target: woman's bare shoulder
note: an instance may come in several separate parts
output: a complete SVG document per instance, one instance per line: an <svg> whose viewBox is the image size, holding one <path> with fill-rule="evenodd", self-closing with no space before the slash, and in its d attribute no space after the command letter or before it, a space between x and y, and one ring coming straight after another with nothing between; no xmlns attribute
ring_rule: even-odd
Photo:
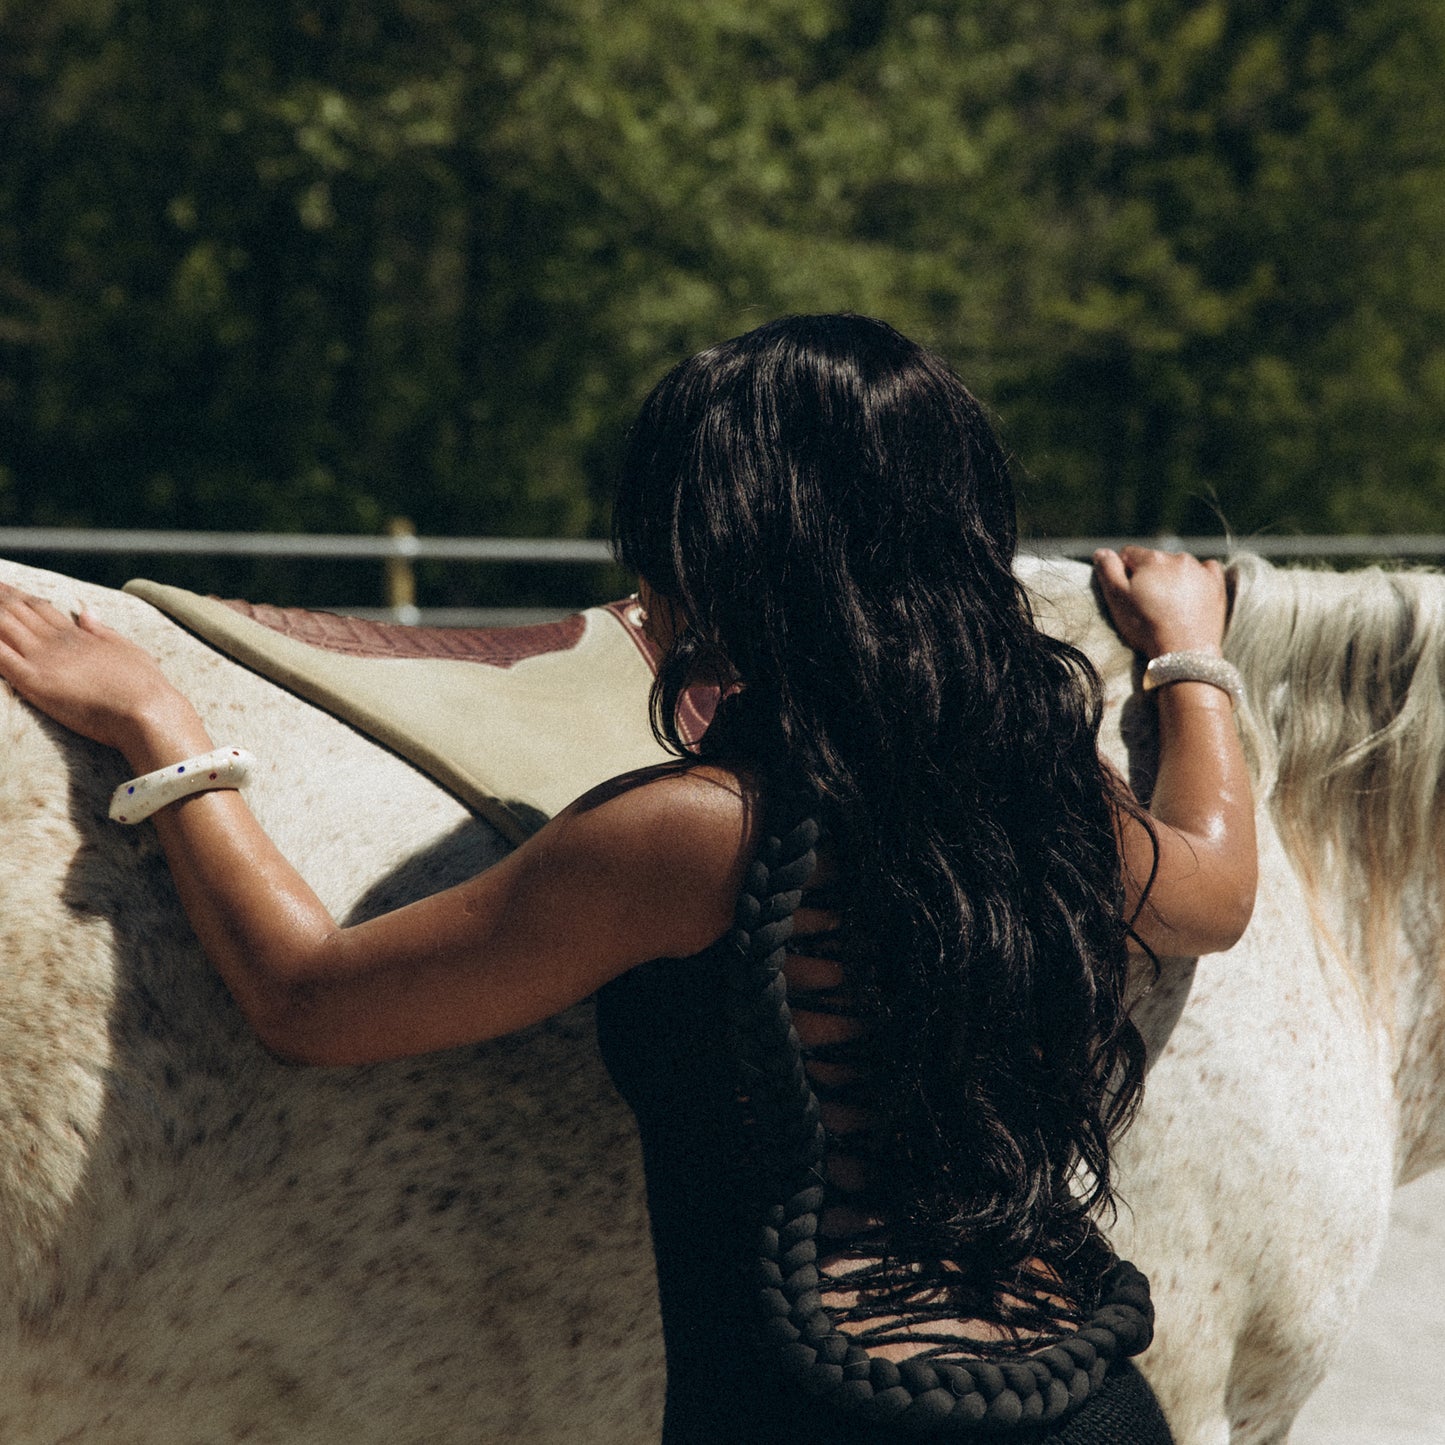
<svg viewBox="0 0 1445 1445"><path fill-rule="evenodd" d="M709 838L725 846L753 832L759 808L757 785L751 773L724 765L681 760L621 774L589 790L568 807L561 817L581 817L600 812L606 815L609 825L635 830L669 823L683 835L702 841Z"/></svg>
<svg viewBox="0 0 1445 1445"><path fill-rule="evenodd" d="M627 893L656 912L656 920L675 935L674 948L696 951L721 935L730 924L737 893L757 845L761 810L755 779L746 772L723 765L682 761L615 777L574 801L544 832L552 847L575 858L579 852L593 858Z"/></svg>

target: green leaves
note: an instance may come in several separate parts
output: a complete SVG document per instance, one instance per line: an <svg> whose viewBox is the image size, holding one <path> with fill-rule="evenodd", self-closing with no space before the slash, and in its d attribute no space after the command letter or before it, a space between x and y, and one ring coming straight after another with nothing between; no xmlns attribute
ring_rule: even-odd
<svg viewBox="0 0 1445 1445"><path fill-rule="evenodd" d="M869 0L545 0L462 5L453 0L243 0L219 9L196 0L11 0L0 18L0 450L2 519L210 525L215 496L237 497L255 527L369 528L400 511L428 532L599 531L623 427L651 382L679 355L786 311L852 309L879 314L940 348L998 412L1024 473L1025 521L1049 532L1197 530L1223 516L1239 530L1438 526L1445 489L1445 15L1432 0L1247 4L1242 0L1011 0Z"/></svg>

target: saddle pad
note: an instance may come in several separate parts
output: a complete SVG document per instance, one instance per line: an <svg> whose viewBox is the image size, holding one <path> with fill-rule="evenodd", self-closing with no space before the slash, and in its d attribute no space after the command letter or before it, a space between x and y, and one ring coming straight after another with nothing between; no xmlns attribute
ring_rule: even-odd
<svg viewBox="0 0 1445 1445"><path fill-rule="evenodd" d="M610 603L546 625L491 629L409 628L314 612L225 601L139 578L125 587L233 659L345 721L412 762L514 841L521 841L582 792L616 775L669 760L651 733L648 702L655 661L634 603ZM690 698L683 711L684 735L695 739L707 725L711 698Z"/></svg>

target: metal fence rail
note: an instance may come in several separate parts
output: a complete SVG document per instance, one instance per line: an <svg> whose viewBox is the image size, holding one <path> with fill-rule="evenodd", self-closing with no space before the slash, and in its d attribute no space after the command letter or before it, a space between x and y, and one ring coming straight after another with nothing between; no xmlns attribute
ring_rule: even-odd
<svg viewBox="0 0 1445 1445"><path fill-rule="evenodd" d="M445 626L496 626L561 617L567 609L489 608L418 608L415 603L413 563L426 559L478 563L603 564L613 561L610 544L600 539L472 537L468 538L418 537L403 519L395 520L386 535L244 533L42 527L0 527L0 554L70 554L236 556L377 560L385 563L387 605L380 607L339 604L331 609L357 616ZM1231 536L1167 536L1150 539L1108 537L1024 538L1020 549L1036 555L1087 559L1098 547L1120 547L1135 541L1212 558L1248 553L1281 560L1371 559L1424 561L1445 558L1445 534Z"/></svg>
<svg viewBox="0 0 1445 1445"><path fill-rule="evenodd" d="M280 557L441 560L492 562L572 563L605 563L613 560L610 545L601 539L425 538L406 531L385 535L244 533L147 530L0 527L0 552L48 552L168 555L230 555Z"/></svg>

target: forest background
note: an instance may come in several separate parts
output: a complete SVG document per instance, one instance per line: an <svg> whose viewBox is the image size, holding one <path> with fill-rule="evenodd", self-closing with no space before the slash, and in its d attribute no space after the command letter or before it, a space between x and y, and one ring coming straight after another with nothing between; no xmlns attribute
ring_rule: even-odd
<svg viewBox="0 0 1445 1445"><path fill-rule="evenodd" d="M1025 528L1034 535L1445 530L1445 5L1429 0L691 0L0 0L0 524L374 532L403 514L425 535L605 535L610 480L628 418L656 378L681 355L785 312L848 309L879 315L941 351L995 411L1018 465ZM166 564L166 578L281 601L331 601L343 564ZM547 599L541 571L428 566L423 601L449 605ZM76 559L68 569L109 580L144 568Z"/></svg>

